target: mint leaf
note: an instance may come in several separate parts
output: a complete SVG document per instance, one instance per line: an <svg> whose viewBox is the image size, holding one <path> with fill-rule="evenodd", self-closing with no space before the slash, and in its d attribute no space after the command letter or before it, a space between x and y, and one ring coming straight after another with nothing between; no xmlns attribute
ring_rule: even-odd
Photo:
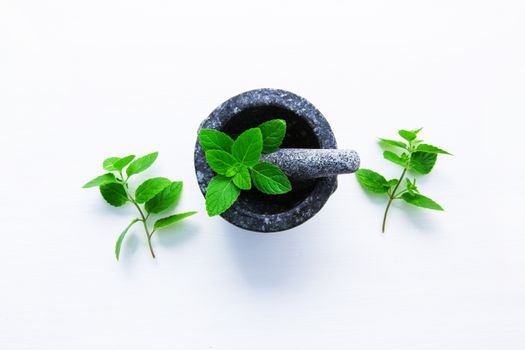
<svg viewBox="0 0 525 350"><path fill-rule="evenodd" d="M406 161L407 156L404 152L403 154L405 155L404 157L405 159L390 151L384 151L383 155L385 159L389 160L390 161L403 167L405 167L407 163L407 159Z"/></svg>
<svg viewBox="0 0 525 350"><path fill-rule="evenodd" d="M120 159L113 163L113 167L114 167L116 171L120 171L130 163L135 157L135 155L130 155Z"/></svg>
<svg viewBox="0 0 525 350"><path fill-rule="evenodd" d="M209 216L213 216L221 214L231 207L231 206L237 199L240 194L240 189L235 186L233 179L220 175L218 175L211 179L206 192L206 209Z"/></svg>
<svg viewBox="0 0 525 350"><path fill-rule="evenodd" d="M444 209L437 203L431 199L427 197L417 193L411 194L407 192L401 195L401 198L406 202L413 205L424 208L443 211Z"/></svg>
<svg viewBox="0 0 525 350"><path fill-rule="evenodd" d="M416 139L418 130L417 131L417 132L414 131L403 130L399 130L398 133L401 137L408 141L412 141L412 140Z"/></svg>
<svg viewBox="0 0 525 350"><path fill-rule="evenodd" d="M193 211L189 212L172 215L158 220L154 223L154 230L158 230L159 229L164 228L184 219L197 213L196 211Z"/></svg>
<svg viewBox="0 0 525 350"><path fill-rule="evenodd" d="M145 209L150 213L160 213L168 208L175 203L180 196L183 186L183 182L177 181L173 182L159 193L145 203Z"/></svg>
<svg viewBox="0 0 525 350"><path fill-rule="evenodd" d="M154 197L162 191L172 183L169 179L162 177L155 177L157 178L152 178L145 181L138 187L135 193L135 199L137 203L144 203L148 201Z"/></svg>
<svg viewBox="0 0 525 350"><path fill-rule="evenodd" d="M291 191L291 183L287 177L278 167L270 163L264 162L256 165L250 169L253 182L256 188L260 191L267 194L283 194Z"/></svg>
<svg viewBox="0 0 525 350"><path fill-rule="evenodd" d="M240 135L234 142L232 149L232 155L236 158L239 163L248 167L252 167L258 163L261 156L263 146L262 133L259 128L253 128L247 130Z"/></svg>
<svg viewBox="0 0 525 350"><path fill-rule="evenodd" d="M283 140L286 133L286 124L285 120L279 119L275 119L263 123L258 126L262 133L263 143L263 152L270 153L276 151L280 146Z"/></svg>
<svg viewBox="0 0 525 350"><path fill-rule="evenodd" d="M399 180L397 179L390 179L392 180L388 180L387 185L390 187L395 187L399 182Z"/></svg>
<svg viewBox="0 0 525 350"><path fill-rule="evenodd" d="M406 182L406 188L409 194L413 195L419 191L415 183L416 183L416 179L414 177L414 181L412 183L407 177Z"/></svg>
<svg viewBox="0 0 525 350"><path fill-rule="evenodd" d="M231 153L234 141L231 137L224 133L216 130L210 129L201 129L199 133L199 141L204 151L206 152L210 150L222 150L226 152Z"/></svg>
<svg viewBox="0 0 525 350"><path fill-rule="evenodd" d="M224 151L220 150L210 150L205 153L206 160L211 169L217 173L229 177L234 176L238 171L238 161L230 154Z"/></svg>
<svg viewBox="0 0 525 350"><path fill-rule="evenodd" d="M252 187L250 174L247 167L243 166L242 166L238 173L233 177L233 182L239 189L244 190L250 190Z"/></svg>
<svg viewBox="0 0 525 350"><path fill-rule="evenodd" d="M446 151L435 146L434 146L427 144L419 144L416 150L419 151L423 152L430 153L442 154L451 155L450 153Z"/></svg>
<svg viewBox="0 0 525 350"><path fill-rule="evenodd" d="M118 157L112 157L108 158L103 161L103 169L109 171L113 171L118 170L114 167L114 163L120 160L122 158Z"/></svg>
<svg viewBox="0 0 525 350"><path fill-rule="evenodd" d="M114 174L110 173L106 173L86 183L83 187L84 188L88 188L100 186L106 184L112 183L116 183L118 181L117 180Z"/></svg>
<svg viewBox="0 0 525 350"><path fill-rule="evenodd" d="M103 168L108 171L120 171L134 159L135 157L134 155L130 155L122 158L116 157L111 157L104 160L103 164Z"/></svg>
<svg viewBox="0 0 525 350"><path fill-rule="evenodd" d="M421 174L426 174L430 173L434 166L437 158L437 154L417 151L413 153L410 159L409 165L409 169Z"/></svg>
<svg viewBox="0 0 525 350"><path fill-rule="evenodd" d="M122 184L118 183L109 183L104 185L100 186L100 191L102 196L106 201L106 202L115 207L119 207L125 204L128 200L127 194Z"/></svg>
<svg viewBox="0 0 525 350"><path fill-rule="evenodd" d="M404 149L408 149L408 145L405 143L400 141L385 139L381 138L380 137L379 142L385 145L397 147Z"/></svg>
<svg viewBox="0 0 525 350"><path fill-rule="evenodd" d="M386 193L390 187L390 185L383 176L371 170L367 169L359 169L356 173L357 180L363 188L371 192L378 193Z"/></svg>
<svg viewBox="0 0 525 350"><path fill-rule="evenodd" d="M158 152L154 152L154 153L149 154L137 159L130 164L126 171L127 176L129 177L135 174L137 174L145 170L151 166L154 162L158 156Z"/></svg>
<svg viewBox="0 0 525 350"><path fill-rule="evenodd" d="M120 252L122 243L127 233L133 224L134 224L140 220L138 219L134 219L124 230L119 236L116 243L115 250L115 254L117 261L119 260Z"/></svg>

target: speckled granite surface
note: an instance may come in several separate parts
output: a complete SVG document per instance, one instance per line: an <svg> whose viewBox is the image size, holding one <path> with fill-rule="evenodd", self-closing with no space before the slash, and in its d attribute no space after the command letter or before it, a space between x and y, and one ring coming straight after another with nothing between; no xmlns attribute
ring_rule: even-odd
<svg viewBox="0 0 525 350"><path fill-rule="evenodd" d="M304 181L300 179L292 181L292 193L283 195L271 196L253 192L258 190L243 191L238 201L221 216L232 224L248 230L264 232L274 232L289 229L301 224L312 217L320 210L337 187L337 176L318 177L326 170L326 157L334 157L335 163L345 172L355 171L359 164L359 158L355 152L344 151L337 156L317 151L310 153L306 150L302 150L295 154L300 157L295 164L295 170L300 173L318 173L315 180ZM301 138L310 137L316 140L307 140L323 149L337 149L335 137L327 121L315 107L305 99L287 91L274 89L259 89L246 92L231 98L219 106L201 124L199 128L209 128L223 131L231 127L230 121L234 119L235 126L244 129L255 126L262 120L268 120L285 116L289 127L283 146L287 143L287 139L293 139L294 134L301 134ZM202 193L205 194L207 186L214 174L207 164L201 147L197 139L194 157L197 180ZM270 161L279 163L278 154L264 156ZM308 170L307 165L309 160L315 161L317 165ZM299 140L294 142L289 142L289 146L295 146L303 141ZM294 169L294 164L287 164L288 171ZM282 149L281 151L293 156L293 152ZM339 156L346 156L344 162Z"/></svg>
<svg viewBox="0 0 525 350"><path fill-rule="evenodd" d="M354 173L359 167L360 160L358 154L352 150L326 149L303 149L285 148L269 154L263 154L261 160L275 164L289 177L297 179L307 179L327 177L342 174Z"/></svg>

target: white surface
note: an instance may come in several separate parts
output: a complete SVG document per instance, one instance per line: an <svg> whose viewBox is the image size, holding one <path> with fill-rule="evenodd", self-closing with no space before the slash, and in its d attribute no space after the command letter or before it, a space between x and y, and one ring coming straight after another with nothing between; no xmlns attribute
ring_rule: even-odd
<svg viewBox="0 0 525 350"><path fill-rule="evenodd" d="M0 349L401 349L525 349L525 233L522 227L524 189L522 132L525 113L525 2L519 1L373 1L353 2L323 1L320 7L305 1L216 1L179 4L168 1L1 1L0 6L0 153L2 158L0 189ZM420 189L443 205L447 212L439 213L396 205L391 212L386 236L379 233L384 201L369 198L358 186L353 175L341 176L339 188L319 214L299 228L271 236L239 230L218 218L208 219L193 173L193 152L196 127L219 103L240 92L259 87L287 88L311 101L329 119L341 148L356 148L362 157L362 165L396 177L400 171L382 158L375 137L394 137L396 129L424 127L423 138L456 154L440 158L433 174L420 179ZM119 233L135 214L132 208L114 209L104 204L96 190L82 190L81 184L102 172L99 162L107 156L156 151L161 155L149 175L159 174L186 181L180 210L200 210L199 216L153 239L158 259L151 258L138 225L124 244L121 263L115 261L112 248Z"/></svg>

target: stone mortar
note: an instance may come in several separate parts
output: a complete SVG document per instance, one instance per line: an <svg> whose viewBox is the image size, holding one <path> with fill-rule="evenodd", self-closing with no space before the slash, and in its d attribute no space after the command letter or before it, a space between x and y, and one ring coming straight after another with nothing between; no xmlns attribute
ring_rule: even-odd
<svg viewBox="0 0 525 350"><path fill-rule="evenodd" d="M292 182L292 191L283 195L266 195L254 189L242 192L237 201L221 216L232 224L251 231L274 232L286 230L301 224L315 215L320 210L337 187L337 173L346 173L356 171L359 166L359 157L354 151L337 150L341 155L336 157L333 150L337 148L336 140L330 126L322 114L308 101L290 92L274 89L257 89L234 96L217 107L201 124L199 128L216 129L232 135L238 134L265 121L278 118L287 120L287 131L280 150L275 153L263 155L263 160L282 166ZM214 174L206 162L204 152L197 139L194 157L196 176L201 192L205 195L207 186ZM314 161L317 165L308 167L309 161ZM334 162L327 162L331 156Z"/></svg>

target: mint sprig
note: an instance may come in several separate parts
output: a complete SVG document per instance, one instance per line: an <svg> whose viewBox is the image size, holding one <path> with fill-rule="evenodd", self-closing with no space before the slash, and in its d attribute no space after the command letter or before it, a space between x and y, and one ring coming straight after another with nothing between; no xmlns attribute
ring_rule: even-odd
<svg viewBox="0 0 525 350"><path fill-rule="evenodd" d="M234 140L228 135L220 131L209 129L201 129L199 133L199 141L205 153L206 162L217 175L210 180L206 193L206 209L209 216L213 216L221 214L231 207L239 196L242 190L250 190L253 184L258 190L264 193L273 195L286 193L291 191L291 183L285 174L276 166L270 163L260 162L261 154L277 151L284 138L286 131L286 122L281 119L274 119L261 124L256 128L252 128L245 131Z"/></svg>
<svg viewBox="0 0 525 350"><path fill-rule="evenodd" d="M99 187L102 197L112 206L119 207L131 202L138 211L139 217L132 220L119 236L115 246L115 257L119 260L122 243L129 229L137 222L142 222L152 257L155 258L151 240L154 233L158 230L169 226L189 216L194 215L195 211L172 215L156 220L151 231L147 222L152 214L159 214L171 208L180 197L183 185L182 181L172 181L164 177L157 177L146 180L138 186L133 195L130 190L128 182L131 176L147 170L156 160L159 152L155 152L134 160L134 155L123 157L110 157L103 161L103 169L109 172L94 179L85 184L83 188ZM144 209L139 205L144 204Z"/></svg>
<svg viewBox="0 0 525 350"><path fill-rule="evenodd" d="M392 147L398 151L396 152L385 150L383 154L384 158L402 167L403 169L401 175L398 179L391 179L387 181L386 178L378 173L368 169L361 169L356 172L357 180L363 188L371 192L379 194L386 194L389 198L383 218L382 227L382 232L385 232L386 222L387 216L391 205L394 200L400 199L412 205L424 208L442 211L443 209L440 205L433 200L421 194L416 184L416 178L410 179L405 177L408 171L416 174L423 175L429 174L432 170L436 162L438 154L452 155L450 153L440 148L428 144L424 144L422 140L417 139L417 135L423 128L415 130L399 130L398 133L405 141L401 141L379 138L380 145Z"/></svg>

